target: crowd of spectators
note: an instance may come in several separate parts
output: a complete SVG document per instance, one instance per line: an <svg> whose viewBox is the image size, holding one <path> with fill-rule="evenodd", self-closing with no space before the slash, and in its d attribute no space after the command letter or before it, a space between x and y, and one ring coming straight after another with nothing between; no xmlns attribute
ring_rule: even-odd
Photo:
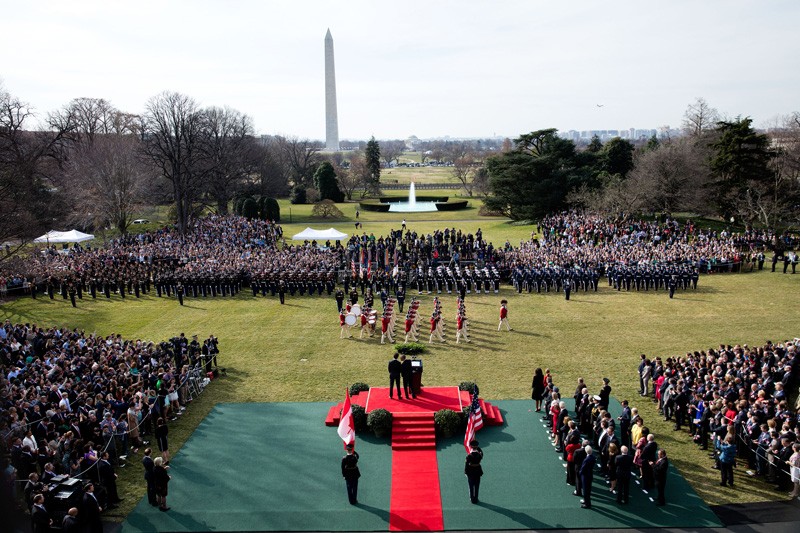
<svg viewBox="0 0 800 533"><path fill-rule="evenodd" d="M21 261L11 262L0 274L0 291L11 286L32 289L75 300L90 291L91 297L148 293L154 286L159 295L177 292L187 296L233 295L248 285L255 295L280 292L321 295L325 289L330 295L339 283L367 285L375 292L402 284L414 285L419 272L435 272L443 267L464 268L468 281L484 270L521 287L549 288L567 278L586 289L597 289L598 279L606 274L618 289L617 277L629 287L659 288L675 273L681 278L722 268L737 269L747 260L762 267L767 249L786 250L798 245L794 237L749 229L741 233L701 229L690 221L683 225L672 219L653 221L626 216L605 216L566 211L543 219L537 227L540 236L514 246L508 241L498 248L485 239L480 227L473 234L453 226L425 234L403 227L380 236L364 232L345 241L309 242L288 246L279 224L236 216L211 215L196 221L184 236L172 227L111 240L104 248L78 245L65 250L52 246ZM784 254L785 258L793 257L796 264L797 254Z"/></svg>
<svg viewBox="0 0 800 533"><path fill-rule="evenodd" d="M640 393L653 399L665 420L674 420L676 432L685 428L699 447L710 452L715 468L721 471L721 486L734 487L734 464L746 466L746 472L773 484L780 492L792 489L791 496L800 496L797 484L800 480L800 404L791 405L790 396L797 393L800 374L800 338L780 343L766 341L762 346L734 345L721 345L717 348L689 353L682 357L650 358L643 354L639 363Z"/></svg>
<svg viewBox="0 0 800 533"><path fill-rule="evenodd" d="M2 502L23 501L29 510L35 495L42 492L54 476L66 475L94 482L101 506L113 506L118 498L112 469L124 467L128 457L153 438L155 448L160 426L179 419L193 395L205 384L204 373L216 360L218 341L212 336L201 344L195 335L191 340L183 334L161 343L122 339L118 334L102 337L76 330L40 327L34 324L13 324L7 321L0 328L0 448ZM157 443L163 457L169 458L166 441Z"/></svg>

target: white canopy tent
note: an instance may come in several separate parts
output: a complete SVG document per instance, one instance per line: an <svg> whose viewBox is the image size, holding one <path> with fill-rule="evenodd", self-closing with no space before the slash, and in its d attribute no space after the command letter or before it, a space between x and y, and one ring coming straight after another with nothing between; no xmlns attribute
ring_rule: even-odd
<svg viewBox="0 0 800 533"><path fill-rule="evenodd" d="M302 241L307 240L325 241L330 240L334 240L339 241L347 239L348 235L340 232L332 228L325 230L317 230L307 227L306 229L292 237L292 240L298 240Z"/></svg>
<svg viewBox="0 0 800 533"><path fill-rule="evenodd" d="M63 232L61 231L52 230L44 235L34 239L34 242L39 243L76 243L94 239L94 235L83 233L76 230L72 230Z"/></svg>

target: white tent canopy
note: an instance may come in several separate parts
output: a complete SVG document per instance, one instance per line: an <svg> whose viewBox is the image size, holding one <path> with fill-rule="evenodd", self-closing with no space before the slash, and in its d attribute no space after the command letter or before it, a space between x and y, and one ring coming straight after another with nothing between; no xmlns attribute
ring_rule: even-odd
<svg viewBox="0 0 800 533"><path fill-rule="evenodd" d="M52 230L44 235L34 239L34 242L39 243L76 243L94 239L94 235L83 233L76 230L72 230L63 232L61 231Z"/></svg>
<svg viewBox="0 0 800 533"><path fill-rule="evenodd" d="M332 228L325 230L317 230L307 227L306 229L292 237L293 240L312 240L321 241L334 240L339 241L347 239L348 235L340 232Z"/></svg>

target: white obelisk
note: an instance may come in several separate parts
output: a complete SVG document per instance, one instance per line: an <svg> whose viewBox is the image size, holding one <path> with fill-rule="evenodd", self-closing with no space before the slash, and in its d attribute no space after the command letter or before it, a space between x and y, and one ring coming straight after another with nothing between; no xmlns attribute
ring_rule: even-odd
<svg viewBox="0 0 800 533"><path fill-rule="evenodd" d="M326 150L331 151L340 151L339 145L338 124L336 89L335 77L334 56L333 39L329 28L325 37L325 69L326 109Z"/></svg>

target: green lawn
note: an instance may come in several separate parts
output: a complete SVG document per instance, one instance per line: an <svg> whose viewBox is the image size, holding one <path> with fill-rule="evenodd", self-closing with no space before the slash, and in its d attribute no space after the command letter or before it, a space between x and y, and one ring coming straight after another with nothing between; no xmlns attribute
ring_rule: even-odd
<svg viewBox="0 0 800 533"><path fill-rule="evenodd" d="M442 296L451 343L434 346L426 357L425 384L447 385L470 379L480 383L482 396L488 399L528 398L531 374L536 367L549 367L564 390L570 392L578 377L585 377L591 388L600 390L600 377L610 377L614 395L637 406L674 463L709 504L775 499L782 496L760 483L739 478L748 491L718 491L717 474L706 455L698 451L685 433L673 433L671 426L660 420L651 401L641 402L635 393L638 354L670 356L727 343L760 343L794 337L800 333L800 319L794 310L800 277L764 272L703 276L698 291L680 292L670 301L664 293L620 293L603 286L598 293L574 293L571 302L556 294L517 295L505 286L499 295L468 295L467 304L473 342L465 346L452 344L455 298ZM64 299L20 299L0 306L0 319L75 327L100 334L121 333L125 338L162 340L178 333L218 336L221 340L221 365L228 368L228 376L214 383L193 405L169 433L176 450L216 402L336 401L342 398L344 388L355 381L383 385L392 347L380 345L377 340L339 340L335 302L331 297L291 297L283 307L274 299L255 298L244 293L233 299L188 299L184 307L167 298L83 299L75 310ZM127 501L118 511L127 513L142 494L141 471L137 461L121 473L121 485ZM512 227L503 222L480 223L492 240L500 241L504 232L530 232L530 227ZM513 332L496 332L499 299L508 298ZM422 313L431 310L431 296L423 295ZM472 222L457 225L467 230L478 223Z"/></svg>

